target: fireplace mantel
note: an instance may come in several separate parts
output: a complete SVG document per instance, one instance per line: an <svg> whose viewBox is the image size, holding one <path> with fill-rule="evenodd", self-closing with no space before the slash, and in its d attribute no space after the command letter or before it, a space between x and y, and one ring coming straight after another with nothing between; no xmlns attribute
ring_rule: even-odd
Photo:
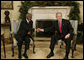
<svg viewBox="0 0 84 60"><path fill-rule="evenodd" d="M55 13L56 11L55 10L57 10L57 12L62 12L63 13L64 11L63 10L65 10L67 13L66 15L68 17L67 15L69 15L69 12L70 12L71 8L73 8L73 6L45 6L45 7L38 7L38 6L35 6L31 8L28 11L29 13L33 13L34 10L36 10L39 11L40 10L40 11L43 11L44 9L50 12L49 10L54 9L52 11ZM45 10L44 12L46 12ZM62 10L62 9L64 9ZM48 10L47 10L48 9ZM60 9L61 9L61 10ZM39 13L39 12L38 12Z"/></svg>
<svg viewBox="0 0 84 60"><path fill-rule="evenodd" d="M72 8L74 6L47 6L43 7L35 6L30 9L36 9L43 8L41 9L46 8Z"/></svg>
<svg viewBox="0 0 84 60"><path fill-rule="evenodd" d="M45 19L49 20L48 19L56 20L56 14L57 12L61 12L62 13L62 17L65 19L69 19L68 15L69 15L71 8L73 8L73 6L49 6L41 7L35 6L31 8L28 10L29 11L27 12L32 14L33 26L35 29L36 27L36 20Z"/></svg>

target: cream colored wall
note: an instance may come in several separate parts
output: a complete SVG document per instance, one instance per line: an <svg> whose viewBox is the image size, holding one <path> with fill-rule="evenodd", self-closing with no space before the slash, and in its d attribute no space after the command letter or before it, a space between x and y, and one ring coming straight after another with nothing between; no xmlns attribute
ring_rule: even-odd
<svg viewBox="0 0 84 60"><path fill-rule="evenodd" d="M12 10L5 9L7 10L1 10L1 23L4 23L4 17L5 19L4 11L8 10L9 12L10 10L10 14L9 17L10 15L10 20L18 20L19 14L19 10L18 12L19 8L18 5L21 5L21 1L13 1L13 5L14 9Z"/></svg>
<svg viewBox="0 0 84 60"><path fill-rule="evenodd" d="M21 5L21 1L13 1L13 3L14 9L12 10L7 10L10 11L10 19L13 20L18 20L19 16L19 10L18 12L19 8L18 5ZM76 1L79 2L81 6L80 7L80 12L81 22L83 22L83 1ZM4 21L5 16L4 13L5 10L1 10L1 23L5 22Z"/></svg>
<svg viewBox="0 0 84 60"><path fill-rule="evenodd" d="M10 20L13 21L14 20L18 20L19 16L20 12L19 14L19 9L18 5L21 5L21 1L13 1L13 5L14 9L12 10L7 10L10 11L10 15L8 16L10 16ZM83 22L83 1L76 1L79 2L81 6L80 7L80 16L81 20L80 23ZM5 18L4 11L7 11L5 10L1 10L1 23L4 23L5 20L3 19ZM6 29L5 28L5 37L8 37L8 33L6 33L10 30ZM3 33L4 31L2 27L1 29L1 33ZM13 27L12 28L13 30Z"/></svg>
<svg viewBox="0 0 84 60"><path fill-rule="evenodd" d="M1 10L1 23L4 23L5 22L4 17L5 19L5 14L3 13L7 10L10 12L10 15L9 15L11 22L14 20L18 20L20 12L19 14L19 7L17 6L21 5L21 1L13 1L13 8L15 9L11 10L8 10L8 9ZM5 29L1 27L1 33L5 33L5 38L9 37L9 32L8 34L9 30L8 28ZM12 25L13 25L14 24L12 24ZM13 30L13 27L12 28Z"/></svg>

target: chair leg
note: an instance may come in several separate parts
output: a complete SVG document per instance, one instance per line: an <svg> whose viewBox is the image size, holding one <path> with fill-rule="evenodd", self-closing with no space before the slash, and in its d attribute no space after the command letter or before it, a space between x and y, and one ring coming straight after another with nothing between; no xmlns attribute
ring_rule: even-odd
<svg viewBox="0 0 84 60"><path fill-rule="evenodd" d="M72 58L74 58L74 49L72 49Z"/></svg>
<svg viewBox="0 0 84 60"><path fill-rule="evenodd" d="M60 47L61 49L61 44Z"/></svg>
<svg viewBox="0 0 84 60"><path fill-rule="evenodd" d="M2 37L3 44L4 54L4 58L6 58L6 56L5 45L4 34Z"/></svg>
<svg viewBox="0 0 84 60"><path fill-rule="evenodd" d="M76 52L76 45L75 43L74 49Z"/></svg>
<svg viewBox="0 0 84 60"><path fill-rule="evenodd" d="M10 38L12 41L12 57L14 57L14 44L12 35L11 33L11 38Z"/></svg>
<svg viewBox="0 0 84 60"><path fill-rule="evenodd" d="M74 58L74 52L76 48L76 43L74 44L72 44L72 58Z"/></svg>
<svg viewBox="0 0 84 60"><path fill-rule="evenodd" d="M33 43L33 52L35 55L35 45Z"/></svg>
<svg viewBox="0 0 84 60"><path fill-rule="evenodd" d="M14 57L14 45L12 43L12 57Z"/></svg>
<svg viewBox="0 0 84 60"><path fill-rule="evenodd" d="M60 49L61 47L62 46L64 42L62 41L61 40Z"/></svg>

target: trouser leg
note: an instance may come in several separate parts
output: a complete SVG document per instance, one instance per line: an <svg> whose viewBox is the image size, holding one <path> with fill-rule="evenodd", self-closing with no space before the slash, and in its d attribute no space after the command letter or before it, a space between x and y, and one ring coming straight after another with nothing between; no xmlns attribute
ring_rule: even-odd
<svg viewBox="0 0 84 60"><path fill-rule="evenodd" d="M53 49L54 51L54 47L57 41L58 41L58 37L56 37L55 35L51 37L50 48L51 52L47 55L47 58L49 58L53 56L54 56Z"/></svg>
<svg viewBox="0 0 84 60"><path fill-rule="evenodd" d="M29 49L30 40L29 37L26 37L25 40L25 45L24 54L26 54L28 49Z"/></svg>
<svg viewBox="0 0 84 60"><path fill-rule="evenodd" d="M22 45L22 41L20 42L18 42L17 46L18 44L18 57L21 58L21 51Z"/></svg>
<svg viewBox="0 0 84 60"><path fill-rule="evenodd" d="M58 37L53 36L51 37L50 48L50 49L53 54L54 47L57 41L58 41Z"/></svg>
<svg viewBox="0 0 84 60"><path fill-rule="evenodd" d="M71 43L71 39L69 38L67 39L65 39L66 49L66 51L65 56L68 57L70 50Z"/></svg>

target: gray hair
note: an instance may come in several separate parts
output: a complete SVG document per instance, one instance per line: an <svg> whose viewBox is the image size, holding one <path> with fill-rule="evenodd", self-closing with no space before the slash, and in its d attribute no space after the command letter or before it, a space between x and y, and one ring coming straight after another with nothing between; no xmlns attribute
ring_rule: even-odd
<svg viewBox="0 0 84 60"><path fill-rule="evenodd" d="M61 12L57 12L56 15L57 17L57 14L61 14L62 16L62 13Z"/></svg>
<svg viewBox="0 0 84 60"><path fill-rule="evenodd" d="M27 12L26 17L30 15L33 15L29 13L28 14Z"/></svg>

